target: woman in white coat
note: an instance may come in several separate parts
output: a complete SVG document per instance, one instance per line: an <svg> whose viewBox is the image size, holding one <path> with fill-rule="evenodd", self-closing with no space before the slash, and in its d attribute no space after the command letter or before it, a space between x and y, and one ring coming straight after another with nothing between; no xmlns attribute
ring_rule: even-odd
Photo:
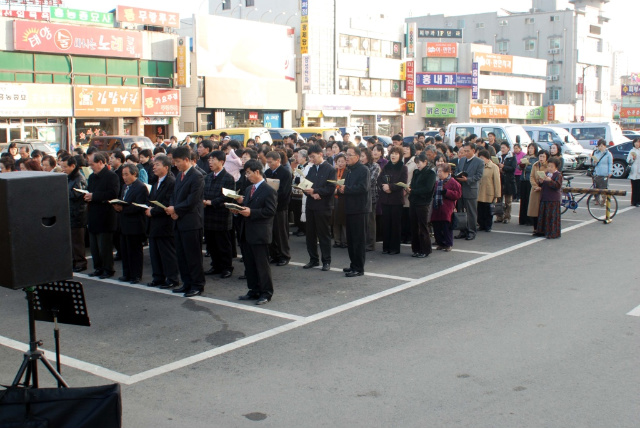
<svg viewBox="0 0 640 428"><path fill-rule="evenodd" d="M633 141L633 147L630 151L627 157L627 162L630 166L630 170L628 178L631 180L631 206L640 207L640 138L635 138Z"/></svg>

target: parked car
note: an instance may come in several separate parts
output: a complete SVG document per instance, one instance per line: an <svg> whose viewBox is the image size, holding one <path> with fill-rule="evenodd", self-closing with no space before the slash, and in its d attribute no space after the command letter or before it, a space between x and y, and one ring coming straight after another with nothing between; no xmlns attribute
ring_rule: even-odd
<svg viewBox="0 0 640 428"><path fill-rule="evenodd" d="M554 128L549 126L529 125L523 125L523 127L532 140L542 149L549 151L551 144L556 143L560 145L564 161L564 169L578 169L583 168L590 164L590 157L592 151L584 148L565 130L561 128Z"/></svg>
<svg viewBox="0 0 640 428"><path fill-rule="evenodd" d="M523 150L526 151L528 145L532 140L522 126L517 124L495 123L453 123L448 126L446 135L449 137L449 141L453 142L457 136L461 136L463 139L472 134L487 140L489 132L496 134L496 141L500 142L507 141L512 148L516 142L520 143Z"/></svg>
<svg viewBox="0 0 640 428"><path fill-rule="evenodd" d="M278 142L282 142L284 138L296 133L295 129L287 128L267 128L270 135L273 143ZM298 137L301 138L300 134L298 134ZM306 138L302 137L303 141Z"/></svg>
<svg viewBox="0 0 640 428"><path fill-rule="evenodd" d="M382 144L385 149L393 144L392 143L391 137L387 136L377 136L379 143ZM371 135L367 136L362 137L362 139L365 143L369 140L368 139L372 137Z"/></svg>
<svg viewBox="0 0 640 428"><path fill-rule="evenodd" d="M640 138L640 131L636 130L622 130L622 134L629 139Z"/></svg>
<svg viewBox="0 0 640 428"><path fill-rule="evenodd" d="M613 146L608 149L611 154L613 158L613 162L612 177L622 179L627 177L626 169L627 165L627 157L630 151L633 147L633 141L630 141Z"/></svg>
<svg viewBox="0 0 640 428"><path fill-rule="evenodd" d="M295 131L306 140L318 133L322 134L322 138L327 141L329 141L329 137L333 136L335 140L342 141L342 136L339 128L335 127L330 127L326 128L320 127L298 127L292 129Z"/></svg>
<svg viewBox="0 0 640 428"><path fill-rule="evenodd" d="M131 146L135 143L143 149L149 149L153 150L154 146L152 142L148 137L142 136L120 135L109 135L105 136L94 136L89 142L88 147L96 147L100 151L108 152L109 153L118 150L125 152L131 152Z"/></svg>
<svg viewBox="0 0 640 428"><path fill-rule="evenodd" d="M623 135L619 125L613 122L601 122L597 123L585 122L579 122L575 123L571 123L549 124L548 126L556 128L562 128L566 130L585 148L589 150L595 150L598 140L605 139L610 147L619 144L629 141L629 139Z"/></svg>
<svg viewBox="0 0 640 428"><path fill-rule="evenodd" d="M56 156L56 151L51 145L44 141L27 139L28 140L12 140L11 143L17 143L18 149L22 146L28 146L30 154L33 150L38 150L42 152L46 155ZM1 153L6 153L8 150L9 143L3 143L0 147Z"/></svg>

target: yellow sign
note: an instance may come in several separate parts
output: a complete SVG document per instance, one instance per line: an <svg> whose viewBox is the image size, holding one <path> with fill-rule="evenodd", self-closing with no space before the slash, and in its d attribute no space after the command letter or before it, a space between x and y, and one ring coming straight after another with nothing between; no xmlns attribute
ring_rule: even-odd
<svg viewBox="0 0 640 428"><path fill-rule="evenodd" d="M301 22L300 33L300 50L301 54L306 54L308 53L309 31L309 27L308 22Z"/></svg>
<svg viewBox="0 0 640 428"><path fill-rule="evenodd" d="M177 86L186 88L190 87L189 70L190 57L189 46L189 37L180 37L177 41L178 45L177 50Z"/></svg>
<svg viewBox="0 0 640 428"><path fill-rule="evenodd" d="M406 80L406 69L405 64L403 61L400 65L401 70L400 71L400 80Z"/></svg>

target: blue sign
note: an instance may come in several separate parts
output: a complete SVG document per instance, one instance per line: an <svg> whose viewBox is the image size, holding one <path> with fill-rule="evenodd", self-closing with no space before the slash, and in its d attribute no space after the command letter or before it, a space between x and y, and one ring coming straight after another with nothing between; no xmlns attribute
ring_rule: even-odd
<svg viewBox="0 0 640 428"><path fill-rule="evenodd" d="M282 119L280 113L268 113L264 112L263 119L264 127L269 128L281 128Z"/></svg>
<svg viewBox="0 0 640 428"><path fill-rule="evenodd" d="M416 87L429 87L452 88L470 88L472 85L472 76L469 74L445 73L416 73Z"/></svg>
<svg viewBox="0 0 640 428"><path fill-rule="evenodd" d="M308 16L308 0L302 0L301 3L301 16Z"/></svg>
<svg viewBox="0 0 640 428"><path fill-rule="evenodd" d="M473 62L472 65L472 99L476 101L479 97L479 86L478 82L479 74L479 66L477 62Z"/></svg>

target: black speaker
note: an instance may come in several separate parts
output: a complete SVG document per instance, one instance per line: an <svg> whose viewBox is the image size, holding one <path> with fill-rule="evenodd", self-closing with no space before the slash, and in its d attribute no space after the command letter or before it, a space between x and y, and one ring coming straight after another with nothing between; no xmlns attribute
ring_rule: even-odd
<svg viewBox="0 0 640 428"><path fill-rule="evenodd" d="M69 209L67 182L67 175L60 173L32 172L12 172L0 174L0 273L0 287L16 289L67 279L73 277Z"/></svg>

